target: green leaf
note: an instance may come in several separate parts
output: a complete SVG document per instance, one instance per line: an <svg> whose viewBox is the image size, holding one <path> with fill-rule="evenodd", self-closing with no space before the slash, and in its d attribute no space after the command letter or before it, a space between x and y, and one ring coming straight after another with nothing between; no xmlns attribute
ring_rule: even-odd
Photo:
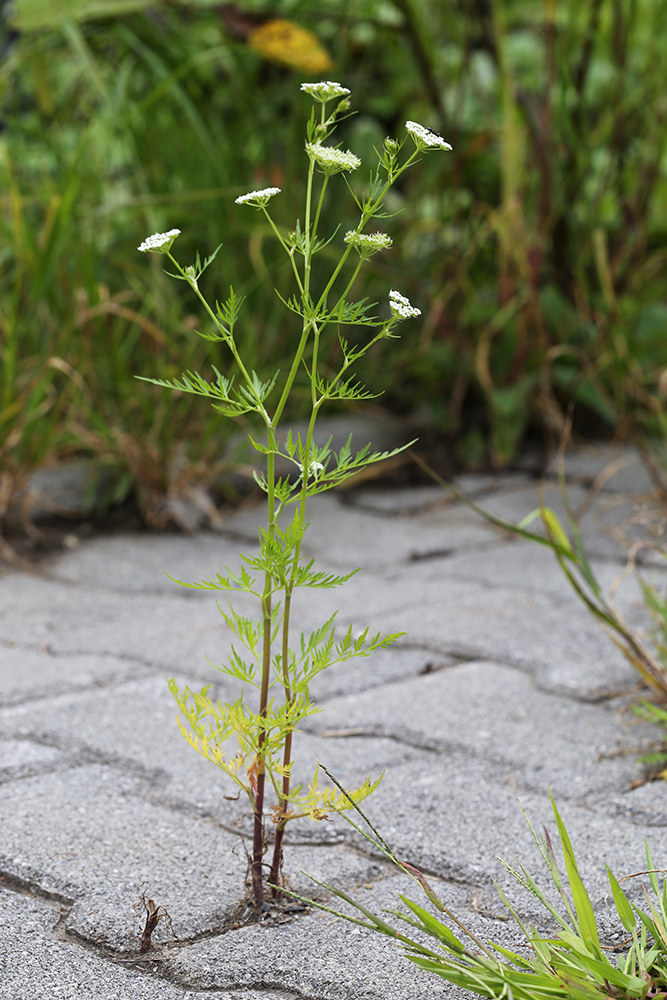
<svg viewBox="0 0 667 1000"><path fill-rule="evenodd" d="M565 826L559 814L553 797L550 792L550 798L560 837L570 887L582 937L593 945L597 954L601 954L599 938L596 923L594 910L580 876L571 842Z"/></svg>
<svg viewBox="0 0 667 1000"><path fill-rule="evenodd" d="M614 900L622 925L628 933L634 932L636 924L636 917L632 906L628 900L615 877L607 865L607 872Z"/></svg>
<svg viewBox="0 0 667 1000"><path fill-rule="evenodd" d="M418 905L401 895L400 897L404 904L417 916L423 927L430 935L436 937L448 948L459 954L465 951L464 946L448 927L435 917Z"/></svg>

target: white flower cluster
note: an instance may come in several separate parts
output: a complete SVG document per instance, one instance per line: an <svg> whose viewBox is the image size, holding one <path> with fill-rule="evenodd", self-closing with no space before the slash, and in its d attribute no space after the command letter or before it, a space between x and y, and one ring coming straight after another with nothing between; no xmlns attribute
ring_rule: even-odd
<svg viewBox="0 0 667 1000"><path fill-rule="evenodd" d="M173 229L165 233L156 233L146 238L137 249L142 252L168 252L174 240L181 232L179 229Z"/></svg>
<svg viewBox="0 0 667 1000"><path fill-rule="evenodd" d="M420 316L422 311L412 306L408 298L403 296L396 291L391 290L389 294L389 302L390 308L394 316L399 319L406 319Z"/></svg>
<svg viewBox="0 0 667 1000"><path fill-rule="evenodd" d="M258 207L263 207L271 197L281 192L281 189L277 187L272 187L263 189L256 190L240 196L235 199L236 204L254 203Z"/></svg>
<svg viewBox="0 0 667 1000"><path fill-rule="evenodd" d="M360 256L366 258L375 253L391 246L393 241L388 235L383 233L361 234L355 231L348 231L344 237L344 241L352 246L356 249Z"/></svg>
<svg viewBox="0 0 667 1000"><path fill-rule="evenodd" d="M335 82L329 81L322 81L318 83L306 83L302 84L300 89L307 93L315 99L324 103L336 97L343 97L350 94L350 90Z"/></svg>
<svg viewBox="0 0 667 1000"><path fill-rule="evenodd" d="M337 148L320 145L319 143L306 143L306 149L311 159L318 164L325 173L330 175L344 171L351 171L358 168L361 164L361 160L349 151L345 152Z"/></svg>
<svg viewBox="0 0 667 1000"><path fill-rule="evenodd" d="M314 461L309 464L309 473L308 477L310 480L311 477L317 480L319 476L324 470L324 465L318 461ZM299 463L300 474L300 478L303 477L303 465Z"/></svg>
<svg viewBox="0 0 667 1000"><path fill-rule="evenodd" d="M452 146L448 143L436 132L418 123L411 121L406 121L405 127L412 137L419 149L434 148L439 148L447 150L452 150Z"/></svg>

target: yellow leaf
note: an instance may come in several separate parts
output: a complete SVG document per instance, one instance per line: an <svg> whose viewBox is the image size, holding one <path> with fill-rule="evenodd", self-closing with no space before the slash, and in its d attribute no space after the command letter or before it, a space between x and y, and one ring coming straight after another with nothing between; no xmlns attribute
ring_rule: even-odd
<svg viewBox="0 0 667 1000"><path fill-rule="evenodd" d="M268 60L283 64L310 74L317 74L333 68L333 61L314 34L294 23L284 19L271 19L253 30L248 37L248 44Z"/></svg>

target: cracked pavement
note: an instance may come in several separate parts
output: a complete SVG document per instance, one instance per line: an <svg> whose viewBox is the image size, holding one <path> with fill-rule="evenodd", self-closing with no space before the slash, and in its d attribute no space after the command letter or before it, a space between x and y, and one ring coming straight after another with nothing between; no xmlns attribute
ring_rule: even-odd
<svg viewBox="0 0 667 1000"><path fill-rule="evenodd" d="M211 683L218 699L239 697L233 682L213 669L230 648L230 632L216 609L215 593L187 590L167 579L200 580L238 565L238 552L253 549L262 515L261 505L228 515L222 533L103 536L45 560L35 573L7 568L0 573L0 998L11 1000L201 1000L205 997L245 1000L417 1000L424 995L453 997L456 988L413 967L391 942L313 909L278 921L232 929L244 882L249 819L224 775L192 750L178 733L167 677L198 688ZM296 738L294 778L307 781L319 759L347 786L387 771L365 810L399 856L429 875L446 903L479 936L510 945L518 939L492 884L498 880L529 920L540 916L496 859L516 857L539 876L539 859L518 800L536 824L553 826L548 789L556 798L603 926L612 934L605 863L619 876L643 867L645 832L656 859L667 851L667 787L661 782L646 783L637 755L661 734L627 710L636 694L636 675L573 593L549 550L508 535L455 502L437 487L365 488L317 497L305 548L321 569L361 571L338 590L302 592L295 604L295 628L309 631L338 607L340 627L406 632L394 647L323 672L312 686L321 709ZM422 903L418 890L339 817L319 824L298 821L288 828L284 865L292 890L324 897L302 871L352 892L366 907L396 906L401 892ZM583 518L584 537L596 574L607 591L625 565L624 539L637 537L636 511L651 483L635 454L624 451ZM537 505L537 480L524 472L462 477L458 487L493 514L518 522ZM570 454L566 469L575 506L615 453L603 445ZM149 953L139 955L144 890L171 915L157 926ZM618 604L630 622L644 622L639 587L632 576L619 589ZM561 507L554 478L545 482L546 503ZM645 571L660 581L664 572L658 564ZM234 603L255 613L244 595Z"/></svg>

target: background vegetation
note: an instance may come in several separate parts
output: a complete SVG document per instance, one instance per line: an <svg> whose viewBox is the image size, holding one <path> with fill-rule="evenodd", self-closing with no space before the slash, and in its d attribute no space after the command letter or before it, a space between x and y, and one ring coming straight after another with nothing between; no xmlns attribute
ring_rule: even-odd
<svg viewBox="0 0 667 1000"><path fill-rule="evenodd" d="M401 137L406 118L429 124L453 144L454 153L424 158L393 199L392 250L372 259L369 292L374 299L396 286L423 310L423 320L371 355L372 385L385 390L380 406L428 418L437 431L441 449L466 465L506 465L529 436L557 440L571 400L580 435L658 429L667 382L665 266L667 262L666 101L660 57L667 41L667 0L280 0L221 4L194 0L15 0L0 30L0 521L29 471L43 463L83 453L110 473L107 504L135 494L148 521L158 523L160 496L214 480L234 427L185 399L134 381L134 374L170 378L184 370L229 362L191 332L202 321L189 290L164 275L160 257L136 253L137 244L149 233L178 227L180 256L224 248L206 275L205 295L225 297L230 283L246 297L243 350L262 375L291 354L289 329L273 288L289 288L288 268L274 253L259 214L236 209L234 197L254 187L281 185L280 221L291 228L302 204L302 123L311 105L298 89L302 80L336 79L351 89L356 114L344 126L344 143L370 167L385 135ZM335 204L328 223L347 228Z"/></svg>

